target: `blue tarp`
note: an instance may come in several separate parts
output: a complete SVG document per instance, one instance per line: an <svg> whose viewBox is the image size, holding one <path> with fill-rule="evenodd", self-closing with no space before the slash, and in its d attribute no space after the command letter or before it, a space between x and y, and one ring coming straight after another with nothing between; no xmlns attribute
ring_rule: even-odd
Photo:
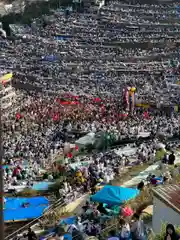
<svg viewBox="0 0 180 240"><path fill-rule="evenodd" d="M39 206L35 207L31 207L15 209L8 210L4 210L4 221L20 221L34 219L40 217L43 213L43 211L49 206Z"/></svg>
<svg viewBox="0 0 180 240"><path fill-rule="evenodd" d="M69 217L59 221L59 225L65 224L70 225L75 224L76 217L74 216L70 216L72 217ZM53 229L49 229L48 234L47 234L40 239L42 240L46 239L49 235L54 234L55 234L55 228L51 228ZM72 238L71 234L68 233L64 235L64 240L71 240Z"/></svg>
<svg viewBox="0 0 180 240"><path fill-rule="evenodd" d="M34 197L30 198L6 198L6 202L4 208L4 221L16 221L32 219L39 217L42 215L44 210L48 207L49 203L48 199L44 197ZM26 203L30 204L26 207L21 206L25 203Z"/></svg>
<svg viewBox="0 0 180 240"><path fill-rule="evenodd" d="M54 36L55 41L56 40L60 40L63 41L67 40L71 38L70 36L58 35L59 36Z"/></svg>
<svg viewBox="0 0 180 240"><path fill-rule="evenodd" d="M47 55L49 56L43 56L41 59L44 61L53 62L57 60L58 59L57 56L51 55Z"/></svg>
<svg viewBox="0 0 180 240"><path fill-rule="evenodd" d="M61 225L63 223L69 225L75 224L76 218L75 216L71 216L71 217L66 218L60 221Z"/></svg>
<svg viewBox="0 0 180 240"><path fill-rule="evenodd" d="M50 184L51 185L54 183L52 182L42 181L44 182L40 182L34 183L34 184L32 188L33 190L40 191L45 190L43 191L48 190Z"/></svg>
<svg viewBox="0 0 180 240"><path fill-rule="evenodd" d="M5 206L6 211L7 209L9 210L13 209L22 208L22 205L25 203L30 203L28 204L32 207L35 207L41 205L48 205L49 203L48 199L45 197L39 197L23 198L15 198L17 197L8 198L7 196Z"/></svg>
<svg viewBox="0 0 180 240"><path fill-rule="evenodd" d="M107 185L99 191L94 195L91 198L92 201L97 202L105 203L111 205L119 205L129 200L134 198L139 194L139 190L131 188L127 188L116 186Z"/></svg>

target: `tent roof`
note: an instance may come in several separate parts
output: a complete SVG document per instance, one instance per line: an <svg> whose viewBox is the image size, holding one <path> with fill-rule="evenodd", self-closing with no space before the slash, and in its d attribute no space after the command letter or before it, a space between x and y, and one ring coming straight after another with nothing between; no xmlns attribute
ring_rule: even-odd
<svg viewBox="0 0 180 240"><path fill-rule="evenodd" d="M127 188L116 186L107 185L99 191L94 195L91 198L92 201L104 203L115 205L119 205L126 201L127 201L134 198L139 194L139 190L131 188Z"/></svg>

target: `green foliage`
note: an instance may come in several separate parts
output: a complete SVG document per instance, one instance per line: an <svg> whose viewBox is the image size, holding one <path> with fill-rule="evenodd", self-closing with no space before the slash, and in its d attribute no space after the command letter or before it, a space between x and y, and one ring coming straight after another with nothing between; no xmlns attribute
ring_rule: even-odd
<svg viewBox="0 0 180 240"><path fill-rule="evenodd" d="M94 149L93 144L88 144L85 148L87 152L87 153L91 153L93 149Z"/></svg>
<svg viewBox="0 0 180 240"><path fill-rule="evenodd" d="M131 207L137 214L141 215L141 214L144 210L145 209L149 206L153 204L153 196L151 187L145 187L135 199L130 200L125 203L125 205Z"/></svg>
<svg viewBox="0 0 180 240"><path fill-rule="evenodd" d="M0 22L2 22L4 27L7 28L7 25L12 24L19 23L26 24L30 24L33 18L41 17L44 14L48 15L49 14L51 9L57 9L62 6L62 7L66 7L70 5L72 5L72 0L49 0L48 2L42 1L32 2L28 4L26 1L26 5L27 4L24 10L24 12L16 14L17 13L11 13L7 15L3 16L0 16Z"/></svg>
<svg viewBox="0 0 180 240"><path fill-rule="evenodd" d="M162 225L160 234L154 236L153 239L154 240L164 240L166 233L166 225L168 224L163 223ZM180 233L180 226L176 226L178 227L174 227L176 228L176 231L179 235Z"/></svg>

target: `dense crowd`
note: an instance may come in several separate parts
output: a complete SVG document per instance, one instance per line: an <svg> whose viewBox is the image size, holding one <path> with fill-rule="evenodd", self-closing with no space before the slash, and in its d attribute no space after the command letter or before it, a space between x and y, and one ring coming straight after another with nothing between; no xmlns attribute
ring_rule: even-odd
<svg viewBox="0 0 180 240"><path fill-rule="evenodd" d="M85 133L92 132L96 134L100 132L115 134L118 140L124 137L138 139L139 133L147 133L155 137L159 135L171 137L180 133L179 124L180 119L175 107L179 105L180 100L178 87L171 88L167 83L175 83L179 77L179 34L180 30L179 19L175 4L161 5L126 5L118 1L111 1L99 10L94 8L81 13L58 10L52 11L51 15L33 20L31 26L17 25L10 38L4 39L0 42L0 60L1 72L13 72L13 85L21 89L16 92L16 100L11 107L3 112L4 161L5 165L4 171L5 191L11 190L16 194L16 186L32 187L39 177L47 181L55 181L62 173L66 173L58 194L69 202L88 191L95 193L98 187L111 182L118 175L131 166L155 161L156 139L140 145L136 143L127 151L134 150L132 156L123 153L122 149L108 150L86 156L73 158L73 162L78 162L80 167L73 167L72 159L64 154L65 143L70 141L68 136L74 132ZM104 223L111 215L111 210L106 209L101 204L98 206L88 203L84 206L81 218L71 230L94 236L99 234ZM141 227L140 236L133 239L145 239L145 230L143 224L135 214L136 221L131 226L122 220L120 233L110 232L109 240L130 239ZM149 108L136 107L132 112L127 112L123 97L123 90L130 86L135 88L135 103L149 105ZM157 185L156 177L160 177L165 181L171 180L171 174L160 176L149 176L148 182ZM174 164L175 157L172 153L163 157L163 163ZM53 164L56 155L64 155L64 166ZM37 239L33 232L29 230L28 239ZM172 226L168 226L167 233L171 230L175 232ZM87 166L80 166L83 161L88 162ZM76 135L71 143L77 139ZM61 239L61 234L56 238Z"/></svg>
<svg viewBox="0 0 180 240"><path fill-rule="evenodd" d="M56 10L49 16L43 16L43 20L34 19L31 27L25 26L15 30L13 40L4 39L1 43L3 50L1 57L2 71L13 71L15 84L24 86L25 90L17 92L18 99L9 110L5 112L3 117L4 139L4 159L7 164L17 161L16 165L21 164L26 160L37 170L39 166L44 167L49 164L50 156L63 152L64 144L68 139L68 133L74 130L81 132L116 132L119 138L123 136L130 137L138 136L139 132L161 133L170 136L179 134L179 116L174 111L174 105L179 103L178 91L169 88L166 83L166 77L170 75L178 78L179 65L178 58L178 39L179 31L178 18L174 4L167 8L150 5L148 11L146 5L138 6L128 6L113 1L98 11L82 13L70 12L68 16L62 11ZM122 92L128 85L136 88L136 101L142 103L152 103L161 109L152 108L145 111L137 107L130 118L126 122L123 116L127 114L123 102ZM162 107L168 103L169 110L165 113ZM161 44L162 38L166 44Z"/></svg>

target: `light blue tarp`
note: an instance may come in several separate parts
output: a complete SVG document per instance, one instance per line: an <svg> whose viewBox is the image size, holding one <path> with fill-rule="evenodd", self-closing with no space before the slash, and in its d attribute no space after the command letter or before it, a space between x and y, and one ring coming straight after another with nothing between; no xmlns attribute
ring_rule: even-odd
<svg viewBox="0 0 180 240"><path fill-rule="evenodd" d="M76 217L75 216L71 216L71 217L66 218L60 221L60 224L65 224L70 225L75 224L76 220Z"/></svg>
<svg viewBox="0 0 180 240"><path fill-rule="evenodd" d="M94 195L91 198L91 200L95 202L99 202L108 204L113 205L119 205L129 200L134 198L139 194L139 190L131 188L127 188L116 186L107 185L99 191Z"/></svg>
<svg viewBox="0 0 180 240"><path fill-rule="evenodd" d="M44 181L40 182L34 183L32 189L38 191L43 191L48 190L49 186L53 184L55 182L51 182Z"/></svg>
<svg viewBox="0 0 180 240"><path fill-rule="evenodd" d="M49 202L47 198L43 197L34 197L30 198L6 198L6 202L4 206L4 221L17 221L33 219L41 216L42 215L44 210L49 207ZM30 204L26 207L21 206L24 204L26 203Z"/></svg>

